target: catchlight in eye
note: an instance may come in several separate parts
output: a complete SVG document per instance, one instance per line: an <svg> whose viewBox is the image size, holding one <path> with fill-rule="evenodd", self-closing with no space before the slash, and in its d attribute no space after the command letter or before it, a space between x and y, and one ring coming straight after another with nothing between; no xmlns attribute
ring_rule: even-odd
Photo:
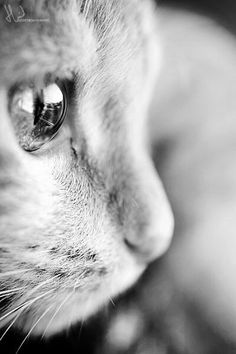
<svg viewBox="0 0 236 354"><path fill-rule="evenodd" d="M64 85L58 82L54 82L39 88L34 84L26 85L19 85L10 91L9 98L9 110L16 136L21 147L25 150L31 152L39 149L46 143L55 137L59 130L66 116L67 104L66 90Z"/></svg>

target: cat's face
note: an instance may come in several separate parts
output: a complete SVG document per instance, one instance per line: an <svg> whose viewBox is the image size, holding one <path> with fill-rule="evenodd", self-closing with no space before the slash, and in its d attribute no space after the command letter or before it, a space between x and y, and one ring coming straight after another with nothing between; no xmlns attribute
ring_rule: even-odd
<svg viewBox="0 0 236 354"><path fill-rule="evenodd" d="M51 1L49 5L41 1L20 1L26 18L48 18L49 22L28 22L6 21L6 10L1 3L0 48L0 203L0 295L3 302L0 325L12 322L26 330L33 327L33 331L51 333L61 329L77 320L86 318L105 302L132 284L150 261L161 255L169 246L173 225L172 215L163 188L149 156L145 125L148 104L159 61L159 53L152 39L154 29L151 20L151 8L147 2L135 1L90 0L81 2ZM44 77L50 77L50 84L57 80L64 84L68 107L65 120L55 138L34 152L24 151L17 140L19 125L12 122L10 93L15 84L46 86ZM16 0L12 6L14 14L22 8L16 7Z"/></svg>

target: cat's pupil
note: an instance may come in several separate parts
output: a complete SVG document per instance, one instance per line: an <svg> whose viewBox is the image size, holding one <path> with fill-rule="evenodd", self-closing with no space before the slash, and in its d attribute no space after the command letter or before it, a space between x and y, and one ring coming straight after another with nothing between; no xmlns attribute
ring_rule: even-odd
<svg viewBox="0 0 236 354"><path fill-rule="evenodd" d="M16 136L21 147L27 151L33 151L37 150L48 141L55 137L64 120L67 106L66 92L62 86L56 83L52 83L40 89L38 87L33 85L25 86L18 86L10 95L9 110Z"/></svg>

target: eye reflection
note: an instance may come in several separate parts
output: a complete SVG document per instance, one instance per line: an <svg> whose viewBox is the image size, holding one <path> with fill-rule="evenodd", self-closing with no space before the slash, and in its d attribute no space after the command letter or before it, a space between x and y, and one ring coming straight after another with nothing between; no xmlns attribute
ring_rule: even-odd
<svg viewBox="0 0 236 354"><path fill-rule="evenodd" d="M27 86L21 85L14 88L10 94L9 105L9 110L16 136L21 147L27 151L33 151L37 150L50 140L53 139L58 132L66 116L67 104L66 91L64 86L57 83L52 83L42 88L32 85Z"/></svg>

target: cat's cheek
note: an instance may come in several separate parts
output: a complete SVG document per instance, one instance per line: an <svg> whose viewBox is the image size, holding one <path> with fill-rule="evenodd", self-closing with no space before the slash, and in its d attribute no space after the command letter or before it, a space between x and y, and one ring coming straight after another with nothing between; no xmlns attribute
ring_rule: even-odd
<svg viewBox="0 0 236 354"><path fill-rule="evenodd" d="M126 257L121 257L121 260L116 272L114 272L114 273L111 280L111 296L115 296L131 287L138 279L146 268L146 265L142 262L141 262L133 255L131 255L128 250L128 255L127 253Z"/></svg>
<svg viewBox="0 0 236 354"><path fill-rule="evenodd" d="M95 290L84 295L76 293L70 298L68 302L63 300L67 299L70 294L62 294L57 300L57 304L55 304L55 308L59 308L62 303L65 302L63 306L56 316L56 320L50 322L50 326L47 325L56 311L50 311L42 318L34 329L33 334L38 335L42 335L43 332L46 338L67 328L76 323L83 322L88 318L93 315L99 310L102 310L107 303L112 302L116 302L116 296L133 285L133 283L137 280L144 270L145 266L138 264L127 255L127 258L122 260L116 271L109 276L105 281L101 281L99 287ZM35 321L34 317L30 316L22 319L22 322L17 324L26 332L29 331ZM40 317L39 313L36 318Z"/></svg>

